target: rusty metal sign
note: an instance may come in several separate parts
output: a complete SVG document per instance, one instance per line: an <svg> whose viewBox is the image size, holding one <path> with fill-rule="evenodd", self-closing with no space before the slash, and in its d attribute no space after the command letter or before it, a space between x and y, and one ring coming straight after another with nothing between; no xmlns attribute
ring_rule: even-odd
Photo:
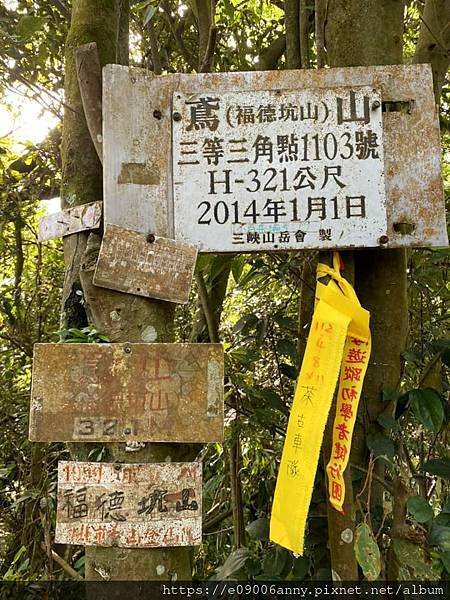
<svg viewBox="0 0 450 600"><path fill-rule="evenodd" d="M175 238L195 243L205 252L256 251L298 249L305 247L333 248L338 247L379 246L380 237L387 234L385 195L381 91L368 87L353 87L315 90L239 92L208 94L174 94L173 151L174 218Z"/></svg>
<svg viewBox="0 0 450 600"><path fill-rule="evenodd" d="M96 229L100 227L102 215L102 202L95 202L78 206L56 213L45 216L40 220L38 228L38 240L41 242L91 229Z"/></svg>
<svg viewBox="0 0 450 600"><path fill-rule="evenodd" d="M197 254L197 249L192 245L161 237L157 237L152 234L144 235L112 225L107 225L104 234L93 280L95 285L128 293L178 303L188 303Z"/></svg>
<svg viewBox="0 0 450 600"><path fill-rule="evenodd" d="M310 203L311 217L322 216L322 196L326 199L326 217L334 222L323 228L323 237L327 237L329 228L332 236L344 213L344 220L364 220L360 217L347 218L346 194L336 182L338 219L333 219L335 203L331 194L332 167L341 166L344 174L352 160L358 169L376 165L376 158L356 158L358 154L373 150L374 139L368 132L375 132L380 147L379 130L362 126L368 137L364 140L348 138L337 139L337 158L328 162L324 144L330 157L334 156L334 139L328 135L326 143L321 134L335 133L321 128L320 140L312 130L308 138L302 139L308 130L296 132L303 105L303 117L308 117L308 103L298 101L307 89L310 98L323 100L334 91L347 89L347 95L338 94L343 100L343 118L351 118L351 91L366 87L370 98L376 99L371 90L380 90L381 109L371 111L370 120L381 112L383 163L387 219L387 231L377 242L384 247L443 246L448 244L440 160L440 138L430 65L397 65L320 69L192 74L172 74L156 76L146 70L109 64L103 71L103 127L105 222L145 233L149 231L167 237L174 238L174 196L185 194L184 185L172 170L174 154L181 156L180 141L213 140L203 147L197 147L198 160L204 162L204 178L207 171L217 170L213 182L215 190L222 194L224 203L216 207L215 193L198 198L198 190L191 188L191 220L211 220L211 224L197 224L207 230L213 224L222 230L235 226L237 234L244 233L244 243L248 234L259 234L261 249L263 232L236 229L241 221L248 229L254 219L262 220L270 207L274 207L269 220L275 219L275 205L264 206L268 200L275 202L282 200L291 185L292 196L284 199L294 218L295 198L305 199L296 207L306 222L309 208L308 197L320 199ZM278 137L273 139L273 163L268 163L269 156L260 155L253 166L257 151L269 153L268 145L259 144L253 148L231 144L232 140L245 139L253 144L257 138L247 138L252 112L241 104L242 112L230 112L236 134L246 125L246 136L229 137L210 130L207 120L217 112L210 105L195 107L200 98L263 98L264 94L274 98L278 123L267 121L256 135L271 137L272 128L280 127L276 135L297 135L298 141L288 138L292 152L298 142L299 160L278 161ZM233 155L237 159L249 156L248 171L255 169L243 183L234 181L230 174L230 192L235 193L240 185L242 193L228 205L230 194L224 194L227 177L223 172L240 163L224 164ZM342 239L322 240L307 235L295 248L322 247L325 242L344 248ZM186 137L182 130L188 126L192 108L201 118L203 107L204 127ZM250 104L255 119L255 132L260 119L273 119L265 104ZM235 214L235 200L239 209L246 197L264 194L256 203L254 212L249 198L247 215ZM301 174L295 182L287 176L297 167L310 166L310 174L300 184ZM292 121L297 115L276 97L285 96L298 108L298 121ZM225 144L224 155L217 158L218 164L207 165L208 158L214 162L219 143ZM326 115L324 106L318 103L318 121ZM327 165L330 180L322 190ZM320 162L323 166L323 176L313 169ZM306 139L309 164L303 158ZM293 190L294 186L309 184L315 186ZM224 224L227 204L229 221L239 222ZM180 173L189 166L179 164L175 165ZM352 132L355 137L359 126L355 121ZM249 235L251 243L256 245L258 237ZM230 152L246 147L248 153ZM211 202L211 207L205 204L198 210L199 202ZM310 115L315 117L315 108L311 103ZM355 95L355 111L361 109ZM316 142L321 159L316 161ZM280 139L280 148L286 145L286 139ZM179 224L177 237L184 234ZM336 103L334 107L336 123L338 116ZM172 98L179 103L173 110ZM234 244L232 250L239 251L239 244ZM350 200L350 215L355 210ZM183 106L182 99L193 104ZM282 232L272 231L274 238ZM262 172L259 164L267 163ZM183 152L190 152L186 144Z"/></svg>
<svg viewBox="0 0 450 600"><path fill-rule="evenodd" d="M113 343L107 344L35 344L34 351L29 437L31 441L84 441L107 442L134 441L169 442L210 442L223 440L223 383L224 363L222 344L169 344Z"/></svg>
<svg viewBox="0 0 450 600"><path fill-rule="evenodd" d="M201 543L202 527L202 463L113 464L85 462L63 462L58 463L58 491L55 542L64 544L145 548L179 546L193 546Z"/></svg>

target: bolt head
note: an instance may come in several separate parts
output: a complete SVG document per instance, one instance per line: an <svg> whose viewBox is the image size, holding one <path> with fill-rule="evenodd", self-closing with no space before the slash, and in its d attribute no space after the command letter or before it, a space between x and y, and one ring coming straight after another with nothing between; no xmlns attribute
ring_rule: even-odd
<svg viewBox="0 0 450 600"><path fill-rule="evenodd" d="M155 235L153 233L149 233L146 237L146 241L149 243L154 243L156 239Z"/></svg>
<svg viewBox="0 0 450 600"><path fill-rule="evenodd" d="M174 112L173 115L173 120L176 121L181 121L182 117L182 115L178 112Z"/></svg>
<svg viewBox="0 0 450 600"><path fill-rule="evenodd" d="M387 235L382 235L379 239L379 243L382 244L387 244L389 241L389 239Z"/></svg>
<svg viewBox="0 0 450 600"><path fill-rule="evenodd" d="M381 104L381 102L377 100L375 100L372 104L372 109L375 110L379 108L380 108Z"/></svg>

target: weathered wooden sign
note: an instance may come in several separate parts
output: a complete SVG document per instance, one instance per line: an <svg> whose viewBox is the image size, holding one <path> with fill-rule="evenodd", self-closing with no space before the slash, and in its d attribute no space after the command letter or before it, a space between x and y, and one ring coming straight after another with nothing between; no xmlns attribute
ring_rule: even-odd
<svg viewBox="0 0 450 600"><path fill-rule="evenodd" d="M197 249L192 245L148 234L141 234L112 225L107 225L104 234L93 280L95 285L147 297L155 298L177 303L184 303L188 302L197 253Z"/></svg>
<svg viewBox="0 0 450 600"><path fill-rule="evenodd" d="M45 216L40 220L38 228L38 240L41 242L49 240L54 238L61 237L87 230L99 228L101 223L103 202L95 202L78 206L56 213Z"/></svg>
<svg viewBox="0 0 450 600"><path fill-rule="evenodd" d="M448 244L440 163L439 125L435 105L430 65L403 65L266 72L154 75L139 69L110 64L104 70L103 102L105 222L135 230L192 242L202 240L202 250L228 251L314 248L382 245L386 247L439 246ZM385 201L387 226L383 232L383 205Z"/></svg>
<svg viewBox="0 0 450 600"><path fill-rule="evenodd" d="M129 441L178 442L210 442L223 440L223 348L221 344L157 344L124 343L120 344L35 344L34 353L29 437L31 441L95 441L108 442Z"/></svg>
<svg viewBox="0 0 450 600"><path fill-rule="evenodd" d="M315 90L239 92L208 94L174 94L173 109L180 116L173 124L173 170L175 238L193 242L205 251L287 250L317 245L323 247L377 246L387 231L385 197L381 92L370 87L356 87Z"/></svg>
<svg viewBox="0 0 450 600"><path fill-rule="evenodd" d="M202 527L202 463L113 464L85 462L58 462L58 491L55 542L65 544L148 548L152 547L193 546L201 543Z"/></svg>

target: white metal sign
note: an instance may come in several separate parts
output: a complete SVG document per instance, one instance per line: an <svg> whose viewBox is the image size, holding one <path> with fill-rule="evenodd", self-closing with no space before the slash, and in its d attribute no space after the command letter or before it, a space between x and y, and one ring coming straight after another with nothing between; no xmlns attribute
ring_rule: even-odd
<svg viewBox="0 0 450 600"><path fill-rule="evenodd" d="M344 247L377 246L387 231L381 95L379 90L366 86L349 88L258 91L190 94L173 93L173 173L175 238L195 244L201 251L224 252Z"/></svg>

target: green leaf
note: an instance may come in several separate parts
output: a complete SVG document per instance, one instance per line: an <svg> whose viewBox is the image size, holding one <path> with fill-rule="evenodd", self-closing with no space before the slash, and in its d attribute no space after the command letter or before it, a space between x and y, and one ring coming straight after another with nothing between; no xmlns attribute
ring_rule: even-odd
<svg viewBox="0 0 450 600"><path fill-rule="evenodd" d="M434 390L430 388L422 389L411 390L409 393L411 403L411 407L416 418L429 430L435 433L439 432L442 426L444 418L444 411L441 399L438 393Z"/></svg>
<svg viewBox="0 0 450 600"><path fill-rule="evenodd" d="M255 396L259 397L265 401L264 404L267 407L272 408L281 412L287 416L289 413L289 408L280 396L274 390L270 389L259 389L255 391Z"/></svg>
<svg viewBox="0 0 450 600"><path fill-rule="evenodd" d="M254 558L248 558L245 563L245 570L247 574L249 577L253 577L257 575L261 572L261 567L262 569L261 563L258 559Z"/></svg>
<svg viewBox="0 0 450 600"><path fill-rule="evenodd" d="M231 269L233 277L236 283L238 283L241 277L244 268L246 263L246 257L243 255L239 255L232 259Z"/></svg>
<svg viewBox="0 0 450 600"><path fill-rule="evenodd" d="M406 580L414 579L433 580L438 578L434 572L431 564L428 560L425 552L421 547L409 541L395 537L392 541L392 548L396 557L402 568L402 572L401 579Z"/></svg>
<svg viewBox="0 0 450 600"><path fill-rule="evenodd" d="M247 314L240 318L236 323L233 328L232 332L235 334L239 333L245 329L249 328L256 325L259 321L258 317L253 314Z"/></svg>
<svg viewBox="0 0 450 600"><path fill-rule="evenodd" d="M212 261L212 257L210 255L204 254L199 254L197 257L196 265L195 269L195 273L197 273L204 270Z"/></svg>
<svg viewBox="0 0 450 600"><path fill-rule="evenodd" d="M433 518L433 511L431 507L425 498L421 496L413 496L408 498L407 502L407 506L408 510L412 515L418 523L425 523Z"/></svg>
<svg viewBox="0 0 450 600"><path fill-rule="evenodd" d="M286 317L286 316L282 314L278 314L273 317L273 318L276 323L282 328L293 332L297 332L298 326L297 322L292 318L290 317Z"/></svg>
<svg viewBox="0 0 450 600"><path fill-rule="evenodd" d="M369 581L373 581L377 579L381 571L381 563L380 550L368 525L364 523L360 523L356 528L355 537L355 556L365 576Z"/></svg>
<svg viewBox="0 0 450 600"><path fill-rule="evenodd" d="M407 362L416 366L420 365L422 361L422 357L419 353L415 352L407 351L405 351L401 353L401 355L405 360Z"/></svg>
<svg viewBox="0 0 450 600"><path fill-rule="evenodd" d="M280 365L280 369L281 373L288 377L289 379L296 380L298 375L298 369L293 366L286 363L281 363Z"/></svg>
<svg viewBox="0 0 450 600"><path fill-rule="evenodd" d="M228 255L215 255L211 262L209 276L208 281L210 284L223 273L226 269L231 268L231 262L233 259L233 257Z"/></svg>
<svg viewBox="0 0 450 600"><path fill-rule="evenodd" d="M262 541L269 541L269 520L265 517L261 517L252 522L247 525L246 530L250 536L254 539Z"/></svg>
<svg viewBox="0 0 450 600"><path fill-rule="evenodd" d="M440 339L442 340L437 340L430 344L431 348L436 352L438 352L441 354L442 360L447 366L450 366L450 339Z"/></svg>
<svg viewBox="0 0 450 600"><path fill-rule="evenodd" d="M237 574L244 566L249 556L249 552L248 548L239 548L230 554L225 561L223 565L216 570L216 574L211 579L220 580L224 580L229 578L233 575Z"/></svg>
<svg viewBox="0 0 450 600"><path fill-rule="evenodd" d="M276 345L279 354L289 356L294 364L295 365L299 364L299 359L297 347L291 340L285 338L278 341Z"/></svg>
<svg viewBox="0 0 450 600"><path fill-rule="evenodd" d="M443 459L433 459L428 461L424 463L421 470L450 480L450 459L445 458Z"/></svg>
<svg viewBox="0 0 450 600"><path fill-rule="evenodd" d="M27 15L21 17L17 25L17 30L16 28L17 35L20 40L25 41L29 39L36 33L41 30L46 20L44 17L40 17Z"/></svg>
<svg viewBox="0 0 450 600"><path fill-rule="evenodd" d="M276 546L268 552L264 558L262 566L264 575L267 575L272 577L276 577L280 576L285 566L289 556L289 553L286 549L279 546Z"/></svg>
<svg viewBox="0 0 450 600"><path fill-rule="evenodd" d="M294 580L303 580L308 575L310 566L310 559L304 556L301 556L294 560L292 572Z"/></svg>
<svg viewBox="0 0 450 600"><path fill-rule="evenodd" d="M367 434L366 439L366 443L369 450L373 453L375 457L385 456L389 459L392 459L395 453L395 447L393 441L383 434L378 432L376 433L371 433Z"/></svg>
<svg viewBox="0 0 450 600"><path fill-rule="evenodd" d="M377 422L385 429L387 430L392 429L397 429L398 427L398 423L394 417L390 414L386 412L382 412L384 413L379 414L377 418Z"/></svg>
<svg viewBox="0 0 450 600"><path fill-rule="evenodd" d="M85 564L85 555L83 555L75 562L74 567L77 571L79 571L83 569Z"/></svg>
<svg viewBox="0 0 450 600"><path fill-rule="evenodd" d="M433 524L430 534L429 539L429 544L433 546L438 546L442 551L446 552L450 552L450 527L447 527Z"/></svg>
<svg viewBox="0 0 450 600"><path fill-rule="evenodd" d="M153 17L157 11L157 7L155 6L150 6L152 5L148 6L145 12L144 17L143 26L145 27L150 21Z"/></svg>
<svg viewBox="0 0 450 600"><path fill-rule="evenodd" d="M448 552L444 552L440 554L440 558L446 571L450 576L450 551Z"/></svg>

